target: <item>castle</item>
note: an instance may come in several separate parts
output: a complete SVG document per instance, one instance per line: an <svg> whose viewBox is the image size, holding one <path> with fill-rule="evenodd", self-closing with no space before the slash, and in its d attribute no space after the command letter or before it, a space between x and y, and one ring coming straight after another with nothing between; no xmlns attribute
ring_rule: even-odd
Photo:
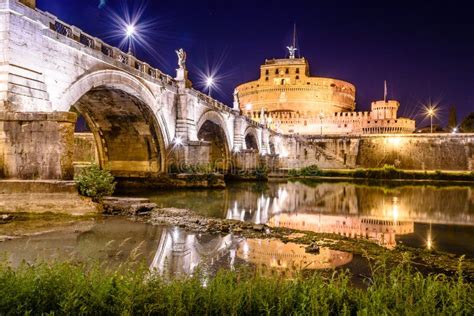
<svg viewBox="0 0 474 316"><path fill-rule="evenodd" d="M242 113L254 120L268 125L272 128L284 134L315 135L345 135L413 133L415 129L415 121L407 118L398 117L397 112L401 103L395 100L388 100L385 93L384 100L372 102L370 111L363 112L355 111L355 103L356 89L353 84L332 78L312 77L309 70L309 62L304 58L295 58L295 46L289 46L290 58L266 60L260 70L260 79L239 85L235 90Z"/></svg>

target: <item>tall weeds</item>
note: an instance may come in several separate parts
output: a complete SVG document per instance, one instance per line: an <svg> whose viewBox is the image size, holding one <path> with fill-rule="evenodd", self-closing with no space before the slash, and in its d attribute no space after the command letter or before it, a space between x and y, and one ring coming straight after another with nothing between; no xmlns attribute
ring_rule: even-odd
<svg viewBox="0 0 474 316"><path fill-rule="evenodd" d="M93 267L65 263L25 265L13 269L5 264L0 264L0 314L34 314L53 313L57 315L93 314L100 315L162 314L167 315L320 315L353 315L357 314L366 315L443 314L474 315L474 296L472 284L463 280L461 268L457 276L433 275L426 276L413 270L409 264L401 264L389 270L383 262L375 266L366 289L356 288L351 285L350 276L347 272L335 272L331 275L315 273L311 276L297 277L291 280L276 276L269 277L248 271L221 271L208 280L201 273L193 277L167 281L158 275L149 273L146 268L131 267L120 271L106 270L98 265Z"/></svg>

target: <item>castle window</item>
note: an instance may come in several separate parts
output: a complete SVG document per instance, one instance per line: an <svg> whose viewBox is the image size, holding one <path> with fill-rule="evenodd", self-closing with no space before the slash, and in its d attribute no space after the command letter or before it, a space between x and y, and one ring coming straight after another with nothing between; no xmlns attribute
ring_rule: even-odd
<svg viewBox="0 0 474 316"><path fill-rule="evenodd" d="M289 74L289 70L290 69L286 68L285 73L288 74Z"/></svg>
<svg viewBox="0 0 474 316"><path fill-rule="evenodd" d="M284 85L285 83L285 79L282 79L281 81L281 85Z"/></svg>
<svg viewBox="0 0 474 316"><path fill-rule="evenodd" d="M298 74L296 77L297 81L299 78Z"/></svg>
<svg viewBox="0 0 474 316"><path fill-rule="evenodd" d="M275 73L277 76L278 73L278 69L275 69Z"/></svg>
<svg viewBox="0 0 474 316"><path fill-rule="evenodd" d="M299 74L300 72L299 68L296 68L296 73Z"/></svg>
<svg viewBox="0 0 474 316"><path fill-rule="evenodd" d="M334 87L335 87L337 86L333 83L329 86Z"/></svg>
<svg viewBox="0 0 474 316"><path fill-rule="evenodd" d="M270 79L267 77L264 79L267 81Z"/></svg>
<svg viewBox="0 0 474 316"><path fill-rule="evenodd" d="M269 71L268 69L265 71L265 75L269 75Z"/></svg>

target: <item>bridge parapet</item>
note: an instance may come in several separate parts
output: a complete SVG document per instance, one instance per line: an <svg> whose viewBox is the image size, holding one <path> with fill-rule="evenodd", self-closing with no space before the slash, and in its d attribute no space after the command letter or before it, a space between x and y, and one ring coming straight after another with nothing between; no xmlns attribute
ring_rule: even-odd
<svg viewBox="0 0 474 316"><path fill-rule="evenodd" d="M141 75L145 75L149 81L150 79L164 84L176 86L176 82L172 77L149 65L149 64L138 59L130 53L126 53L120 49L107 44L100 39L92 36L82 31L82 30L59 19L55 16L45 12L35 9L49 18L49 29L55 33L55 34L63 36L83 45L86 48L90 49L89 53L95 56L97 52L101 52L103 58L120 62L116 66L124 66L132 69Z"/></svg>

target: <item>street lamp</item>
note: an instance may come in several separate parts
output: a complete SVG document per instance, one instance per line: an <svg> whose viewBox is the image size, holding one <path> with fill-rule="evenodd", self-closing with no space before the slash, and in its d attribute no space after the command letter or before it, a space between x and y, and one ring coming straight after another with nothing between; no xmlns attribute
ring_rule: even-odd
<svg viewBox="0 0 474 316"><path fill-rule="evenodd" d="M206 86L208 89L208 95L211 96L211 90L215 83L215 80L213 76L212 75L207 77L205 82Z"/></svg>
<svg viewBox="0 0 474 316"><path fill-rule="evenodd" d="M430 106L425 108L425 114L430 117L430 132L433 133L433 117L436 117L438 111L436 106L430 105Z"/></svg>
<svg viewBox="0 0 474 316"><path fill-rule="evenodd" d="M135 25L131 24L128 24L125 29L125 33L126 37L128 40L128 53L130 54L132 53L131 48L132 41L134 36L136 32L136 28Z"/></svg>
<svg viewBox="0 0 474 316"><path fill-rule="evenodd" d="M428 115L430 118L430 128L432 134L433 132L433 117L435 114L434 109L430 108L428 111Z"/></svg>

